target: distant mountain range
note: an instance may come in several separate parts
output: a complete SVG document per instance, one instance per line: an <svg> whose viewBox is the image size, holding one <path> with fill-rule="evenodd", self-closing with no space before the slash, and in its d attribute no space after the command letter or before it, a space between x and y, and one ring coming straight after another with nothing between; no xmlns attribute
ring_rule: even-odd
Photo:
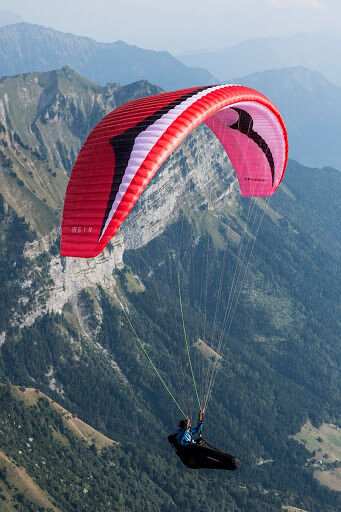
<svg viewBox="0 0 341 512"><path fill-rule="evenodd" d="M290 156L308 165L319 166L329 165L341 169L341 156L338 147L338 135L340 131L341 107L341 87L332 84L319 73L300 66L283 69L266 70L251 74L243 75L253 69L268 67L277 67L288 60L288 48L295 42L300 49L299 53L291 52L297 62L303 60L306 41L313 41L314 37L301 35L294 38L267 40L255 40L254 45L249 41L228 50L209 55L207 62L203 59L203 63L225 80L229 77L236 76L243 77L230 80L235 83L245 84L261 91L277 104L287 124L289 134ZM10 75L36 71L45 71L69 65L88 79L100 84L113 82L125 84L144 79L166 90L217 82L213 75L201 68L188 67L166 52L156 52L129 45L121 41L113 43L99 43L91 39L55 31L41 26L24 23L20 23L0 28L0 75ZM188 63L198 63L203 56L187 56ZM319 51L310 57L312 68L318 62ZM324 67L328 73L330 56L324 59ZM330 43L332 53L336 47ZM266 51L264 46L267 41L268 47ZM338 66L333 67L336 74Z"/></svg>
<svg viewBox="0 0 341 512"><path fill-rule="evenodd" d="M236 45L224 49L179 56L180 60L188 66L201 66L207 69L222 81L235 76L240 76L261 71L302 65L313 70L320 71L329 80L341 86L341 71L340 58L341 36L322 34L299 34L290 37L272 38L256 38L244 41Z"/></svg>
<svg viewBox="0 0 341 512"><path fill-rule="evenodd" d="M173 56L169 52L147 50L119 41L111 43L102 43L88 38L60 32L42 26L25 23L19 23L0 28L0 76L14 75L22 73L38 71L48 71L68 65L92 81L104 85L109 82L118 82L124 85L138 80L145 79L167 90L177 89L199 85L209 85L218 81L207 70L195 67L188 67Z"/></svg>
<svg viewBox="0 0 341 512"><path fill-rule="evenodd" d="M302 67L295 67L279 70L273 70L252 74L245 77L235 78L231 82L245 85L257 89L269 97L278 107L286 123L289 137L289 150L290 156L308 165L317 166L332 166L341 170L340 136L341 132L341 88L329 82L320 73L311 71Z"/></svg>

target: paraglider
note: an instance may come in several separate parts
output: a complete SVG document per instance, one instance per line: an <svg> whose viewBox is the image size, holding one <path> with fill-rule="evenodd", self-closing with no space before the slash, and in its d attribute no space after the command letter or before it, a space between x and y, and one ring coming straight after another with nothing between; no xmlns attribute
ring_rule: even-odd
<svg viewBox="0 0 341 512"><path fill-rule="evenodd" d="M61 256L90 258L99 255L116 233L149 183L164 161L194 129L202 123L206 124L217 137L228 155L238 179L241 194L245 197L269 197L276 191L284 175L288 154L288 145L286 128L279 112L273 103L261 93L247 87L229 84L180 90L137 99L120 106L103 118L89 135L80 151L72 171L66 193L61 230ZM169 442L185 465L193 469L204 468L236 470L240 461L234 456L216 449L205 441L200 435L204 418L201 412L197 428L193 430L187 420L182 420L177 433L168 437ZM186 416L149 355L132 324L126 309L122 305L122 310L142 350L178 409ZM181 294L180 278L178 273L178 291L184 335L190 367L200 409L201 405L196 387L184 322ZM204 410L211 394L215 375L220 365L212 366L204 401ZM220 348L227 322L231 322L226 308L219 343ZM194 434L199 434L199 438L194 441ZM216 356L221 359L218 349Z"/></svg>
<svg viewBox="0 0 341 512"><path fill-rule="evenodd" d="M192 428L190 419L188 418L179 422L179 427L176 434L168 436L168 440L170 444L174 449L184 465L191 469L215 469L234 470L239 467L239 461L236 457L221 451L207 443L201 436L201 432L204 420L204 411L199 411L198 424L196 428ZM195 434L199 437L195 440L194 438Z"/></svg>
<svg viewBox="0 0 341 512"><path fill-rule="evenodd" d="M242 195L252 197L267 197L275 192L284 174L288 151L286 130L279 112L270 100L255 90L242 86L228 84L195 88L159 94L131 101L117 108L106 116L92 131L81 149L73 168L66 192L61 231L61 256L86 257L97 257L115 234L152 178L165 160L185 138L190 133L203 122L213 131L222 144L230 159L237 175Z"/></svg>

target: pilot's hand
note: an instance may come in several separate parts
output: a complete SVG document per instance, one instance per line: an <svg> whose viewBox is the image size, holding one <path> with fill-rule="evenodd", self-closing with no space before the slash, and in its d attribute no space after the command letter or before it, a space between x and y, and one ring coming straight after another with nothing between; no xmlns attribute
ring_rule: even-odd
<svg viewBox="0 0 341 512"><path fill-rule="evenodd" d="M205 413L204 411L200 410L199 413L199 418L198 416L199 421L203 422L204 421Z"/></svg>

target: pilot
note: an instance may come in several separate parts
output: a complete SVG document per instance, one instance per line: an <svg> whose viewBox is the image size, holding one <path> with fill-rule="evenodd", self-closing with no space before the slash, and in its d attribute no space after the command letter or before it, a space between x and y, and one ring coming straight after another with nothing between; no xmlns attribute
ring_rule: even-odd
<svg viewBox="0 0 341 512"><path fill-rule="evenodd" d="M181 446L186 446L197 443L193 436L199 435L202 429L204 418L204 411L199 411L198 424L196 428L192 428L190 419L188 418L179 422L179 426L177 430L176 437L177 442Z"/></svg>

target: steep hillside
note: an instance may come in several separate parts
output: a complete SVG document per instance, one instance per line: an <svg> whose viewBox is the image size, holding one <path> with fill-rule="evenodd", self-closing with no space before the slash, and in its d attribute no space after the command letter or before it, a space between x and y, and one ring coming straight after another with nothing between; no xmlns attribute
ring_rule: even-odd
<svg viewBox="0 0 341 512"><path fill-rule="evenodd" d="M125 84L140 80L146 80L167 90L179 89L193 86L208 85L217 81L209 72L204 69L195 67L188 67L167 52L160 52L144 49L118 41L111 43L101 43L88 38L60 32L42 26L25 23L20 23L0 28L0 76L13 75L35 71L48 71L68 65L89 79L104 85L108 82L118 82Z"/></svg>
<svg viewBox="0 0 341 512"><path fill-rule="evenodd" d="M106 462L86 444L70 440L70 451L55 448L44 419L48 416L55 431L81 426L77 421L61 426L60 413L44 400L21 409L20 403L3 389L1 413L42 433L45 462L59 467L56 477L42 471L41 465L18 446L23 440L18 428L6 433L0 448L11 461L20 462L18 450L25 452L24 469L49 496L53 505L64 511L108 510L108 501L117 503L110 510L161 510L167 512L205 507L212 512L282 511L282 505L315 512L336 512L340 506L338 494L319 484L306 464L311 454L293 438L309 418L317 428L322 422L340 424L339 319L338 315L340 251L338 220L340 216L340 173L332 169L311 169L291 161L282 185L270 202L242 200L234 174L221 147L207 129L199 128L177 149L142 196L116 240L96 260L60 259L56 235L42 237L43 231L31 229L15 201L9 204L7 190L1 187L0 222L1 246L0 381L36 388L108 438L120 443L102 450ZM209 407L204 433L209 441L240 457L242 464L237 473L193 472L183 467L168 445L166 435L174 430L180 415L145 356L144 349L152 359L165 383L184 409L196 415L183 331L177 277L181 278L182 305L193 368L201 389L213 352L198 350L198 337L213 351L215 339L224 333L224 315L242 237L250 248L257 237L248 266L240 261L245 278L224 352ZM41 126L41 137L50 132L50 148L64 130L75 135L69 137L71 146L84 139L84 108L88 96L98 94L104 111L111 108L118 94L132 97L149 87L146 82L117 90L107 103L92 83L78 84L78 76L67 81L74 107L62 107ZM17 123L10 140L30 134L26 122ZM56 92L71 100L63 90L63 76L72 73L67 69L56 73L62 77ZM45 154L41 165L50 166L57 149ZM33 95L32 112L39 106L41 94ZM25 156L34 168L34 154L28 149ZM14 181L10 190L13 195L23 186ZM60 158L60 174L66 176L67 167ZM250 224L250 208L258 221ZM73 163L65 137L65 152ZM60 209L55 208L55 218L60 220ZM85 111L95 121L92 108ZM33 396L35 392L25 392L23 398ZM30 76L16 78L19 84ZM92 487L85 493L90 478ZM43 74L45 80L54 74Z"/></svg>
<svg viewBox="0 0 341 512"><path fill-rule="evenodd" d="M61 207L67 182L67 175L70 171L81 146L89 132L98 121L107 113L130 99L160 92L159 88L143 81L123 87L118 84L109 84L104 88L83 78L67 66L59 70L46 73L36 73L4 78L0 82L0 155L1 167L0 172L1 192L5 200L20 215L24 217L39 234L47 234L59 223Z"/></svg>

